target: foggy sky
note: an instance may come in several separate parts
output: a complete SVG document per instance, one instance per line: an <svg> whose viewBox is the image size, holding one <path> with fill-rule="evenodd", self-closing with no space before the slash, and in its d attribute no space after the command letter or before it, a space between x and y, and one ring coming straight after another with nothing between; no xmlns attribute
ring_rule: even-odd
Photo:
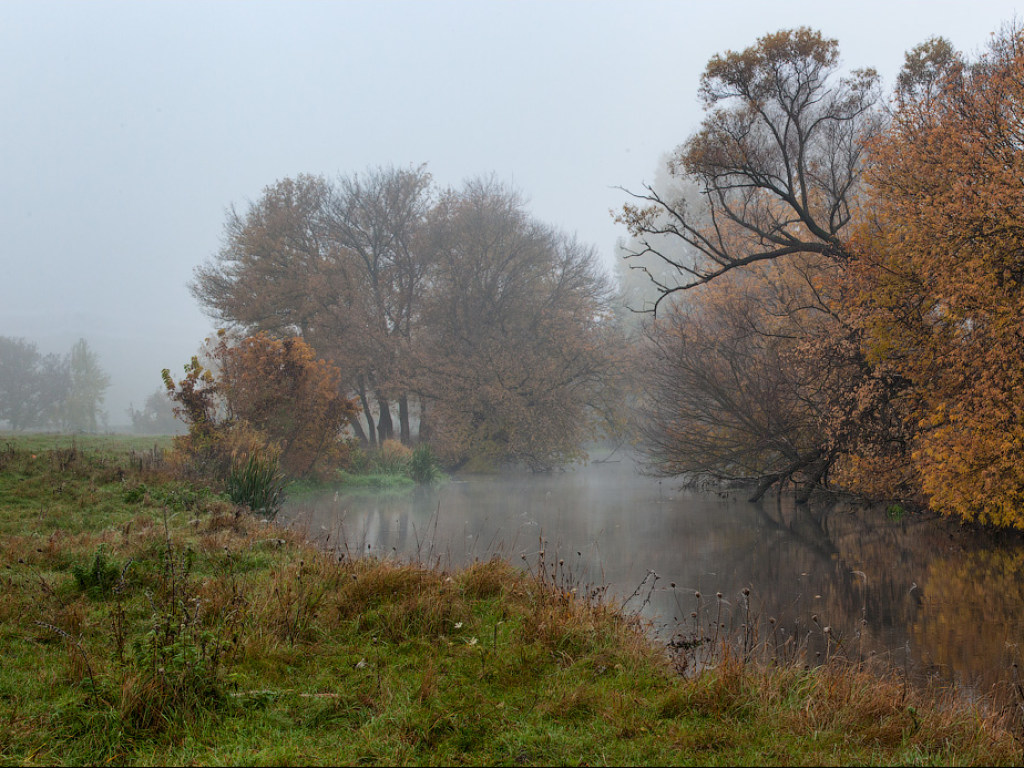
<svg viewBox="0 0 1024 768"><path fill-rule="evenodd" d="M524 192L534 215L596 245L610 265L616 239L625 235L608 214L627 199L617 186L635 189L654 176L661 157L696 130L702 115L696 92L702 68L714 53L743 49L768 32L806 24L838 39L846 67L875 66L890 87L906 50L935 34L945 36L966 53L977 53L994 30L1016 15L1017 2L673 2L669 0L397 2L3 2L0 14L0 335L28 338L44 352L67 352L78 337L86 337L113 380L105 405L111 425L126 424L129 401L137 407L159 386L161 367L177 373L213 327L186 289L194 269L218 250L227 206L243 208L274 180L301 173L348 174L379 165L426 164L440 186L457 185L469 177L492 173Z"/></svg>

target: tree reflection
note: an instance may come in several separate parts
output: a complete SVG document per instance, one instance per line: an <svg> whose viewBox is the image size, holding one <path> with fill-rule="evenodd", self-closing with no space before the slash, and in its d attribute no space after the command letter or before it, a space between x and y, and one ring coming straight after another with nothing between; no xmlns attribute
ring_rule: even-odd
<svg viewBox="0 0 1024 768"><path fill-rule="evenodd" d="M753 504L734 496L675 491L649 478L635 476L627 467L593 466L580 471L543 476L509 475L481 477L405 497L327 497L292 503L288 516L313 531L335 531L331 542L347 542L349 550L415 558L454 567L496 554L536 571L540 550L571 571L575 583L608 587L608 599L620 605L652 571L659 576L653 588L627 604L627 610L642 610L664 637L698 630L742 633L744 624L756 625L761 641L771 638L804 646L809 664L837 651L853 661L875 657L914 677L984 692L1006 676L1017 657L1016 638L1022 634L1024 559L1018 537L973 532L946 519L915 515L892 520L883 509L843 503L798 505L784 495Z"/></svg>

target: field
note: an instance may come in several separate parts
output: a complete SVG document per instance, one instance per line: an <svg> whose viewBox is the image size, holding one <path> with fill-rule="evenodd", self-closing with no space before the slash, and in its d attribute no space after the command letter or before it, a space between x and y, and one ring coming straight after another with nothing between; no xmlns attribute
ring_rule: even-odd
<svg viewBox="0 0 1024 768"><path fill-rule="evenodd" d="M1004 719L965 706L922 700L895 679L883 679L838 663L815 670L722 658L714 668L695 676L679 674L680 659L649 640L641 623L570 589L539 563L529 573L495 560L450 573L399 560L354 559L315 549L292 532L237 508L218 493L170 478L155 459L168 440L39 436L0 436L0 724L0 762L7 764L293 764L634 764L639 765L1020 764L1021 745Z"/></svg>

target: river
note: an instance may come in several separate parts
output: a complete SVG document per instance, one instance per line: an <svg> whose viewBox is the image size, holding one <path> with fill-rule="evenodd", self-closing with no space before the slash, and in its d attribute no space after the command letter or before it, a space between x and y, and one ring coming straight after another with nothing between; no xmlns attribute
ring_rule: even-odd
<svg viewBox="0 0 1024 768"><path fill-rule="evenodd" d="M279 518L322 544L342 551L414 560L450 568L498 555L535 573L542 567L565 588L605 591L605 599L644 616L663 638L708 631L709 621L734 632L743 623L758 627L764 641L769 629L803 643L811 663L839 643L847 658L878 658L915 679L970 696L1005 693L1019 663L1024 630L1024 540L1020 535L975 531L933 516L908 515L895 519L884 510L845 503L797 505L784 495L750 504L742 495L679 490L676 482L641 476L628 458L542 475L517 472L457 479L433 489L418 488L406 494L330 493L289 501ZM691 614L699 612L698 628Z"/></svg>

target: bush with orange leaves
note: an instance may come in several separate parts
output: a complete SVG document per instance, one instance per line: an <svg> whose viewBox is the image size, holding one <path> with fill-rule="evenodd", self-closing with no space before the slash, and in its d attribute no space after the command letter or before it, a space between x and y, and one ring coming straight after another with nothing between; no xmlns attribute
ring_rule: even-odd
<svg viewBox="0 0 1024 768"><path fill-rule="evenodd" d="M342 430L359 411L354 402L339 393L340 373L335 366L316 358L311 347L299 338L274 339L264 332L232 342L222 330L210 352L211 364L205 367L195 356L185 368L185 377L176 383L165 368L162 376L171 397L177 404L176 413L189 426L189 433L174 439L177 464L186 474L224 479L232 464L260 448L277 455L282 470L290 477L320 476L346 463L349 447Z"/></svg>
<svg viewBox="0 0 1024 768"><path fill-rule="evenodd" d="M967 64L941 40L931 41L910 54L892 125L873 152L869 172L871 217L858 228L855 273L862 282L859 305L867 337L866 352L872 365L893 367L906 379L909 422L914 432L910 456L929 504L938 511L989 524L1024 528L1024 120L1024 28L1004 28L977 62Z"/></svg>

